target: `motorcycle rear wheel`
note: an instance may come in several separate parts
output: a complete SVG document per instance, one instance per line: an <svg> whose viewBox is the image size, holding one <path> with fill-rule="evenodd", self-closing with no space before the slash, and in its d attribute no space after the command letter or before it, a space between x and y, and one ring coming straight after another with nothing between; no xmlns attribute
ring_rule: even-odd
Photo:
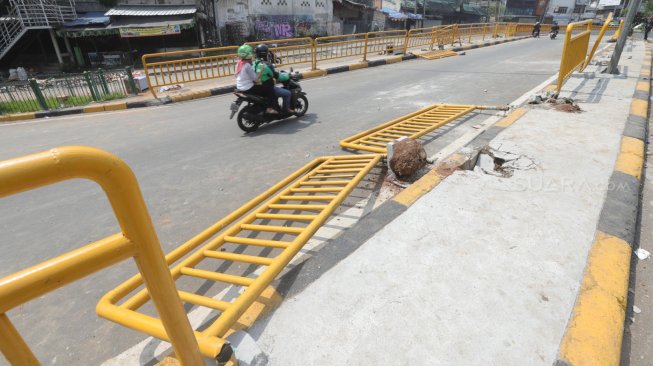
<svg viewBox="0 0 653 366"><path fill-rule="evenodd" d="M250 119L245 116L245 113L253 113L255 109L249 106L245 106L238 114L237 119L237 123L240 129L247 133L256 131L259 126L259 122Z"/></svg>

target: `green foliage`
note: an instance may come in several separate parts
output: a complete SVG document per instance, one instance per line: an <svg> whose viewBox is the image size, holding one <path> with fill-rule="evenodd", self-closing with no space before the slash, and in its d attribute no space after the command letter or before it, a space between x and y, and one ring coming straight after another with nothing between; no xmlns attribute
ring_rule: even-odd
<svg viewBox="0 0 653 366"><path fill-rule="evenodd" d="M0 114L4 114L30 112L40 111L41 109L38 103L35 99L27 99L23 100L0 102ZM93 100L91 96L71 96L61 101L55 98L46 98L46 103L50 109L65 108L85 105L91 103ZM107 101L124 98L126 96L122 93L114 92L102 96L103 101Z"/></svg>
<svg viewBox="0 0 653 366"><path fill-rule="evenodd" d="M652 16L653 14L653 0L647 0L645 3L644 11L644 15L647 16Z"/></svg>

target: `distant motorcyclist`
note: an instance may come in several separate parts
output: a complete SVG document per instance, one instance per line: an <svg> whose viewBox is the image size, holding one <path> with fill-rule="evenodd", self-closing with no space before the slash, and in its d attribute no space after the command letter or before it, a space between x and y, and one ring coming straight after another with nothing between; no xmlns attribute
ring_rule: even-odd
<svg viewBox="0 0 653 366"><path fill-rule="evenodd" d="M551 39L553 39L558 35L560 27L556 21L553 21L551 28Z"/></svg>
<svg viewBox="0 0 653 366"><path fill-rule="evenodd" d="M541 24L540 22L536 22L533 27L532 36L536 38L539 37L540 34Z"/></svg>
<svg viewBox="0 0 653 366"><path fill-rule="evenodd" d="M254 69L258 71L262 69L261 81L263 85L272 86L274 93L275 102L280 96L283 100L282 107L283 111L290 113L296 113L290 106L291 92L287 89L275 86L275 79L279 80L288 76L277 72L271 62L270 57L271 54L267 45L263 44L259 44L256 48L256 60L254 64Z"/></svg>

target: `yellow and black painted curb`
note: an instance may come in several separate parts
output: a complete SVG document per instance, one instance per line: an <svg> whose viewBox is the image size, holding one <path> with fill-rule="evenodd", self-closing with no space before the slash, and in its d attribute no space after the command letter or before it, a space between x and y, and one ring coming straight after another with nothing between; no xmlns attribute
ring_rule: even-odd
<svg viewBox="0 0 653 366"><path fill-rule="evenodd" d="M226 86L168 96L157 99L142 101L126 101L113 103L93 105L55 110L24 113L3 115L0 115L0 122L16 121L88 113L93 113L158 106L179 102L210 97L232 93L236 90L235 85ZM386 65L409 60L417 59L417 55L410 54L389 57L384 59L366 61L331 68L308 71L300 74L300 79L305 79L318 77L365 68ZM490 46L526 39L531 37L525 36L467 46L453 48L452 50L456 52Z"/></svg>
<svg viewBox="0 0 653 366"><path fill-rule="evenodd" d="M609 183L608 189L597 227L594 241L590 250L584 274L574 308L561 343L555 366L618 366L620 362L625 319L627 311L629 277L632 248L636 242L638 227L638 217L641 206L642 173L646 157L645 151L648 121L649 100L651 88L651 48L647 47L635 92L630 107L630 112L621 139L621 147Z"/></svg>

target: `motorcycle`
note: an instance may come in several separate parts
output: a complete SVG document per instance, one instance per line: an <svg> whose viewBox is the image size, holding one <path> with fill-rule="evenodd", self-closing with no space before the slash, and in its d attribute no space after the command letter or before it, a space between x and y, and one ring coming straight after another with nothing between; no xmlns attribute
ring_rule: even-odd
<svg viewBox="0 0 653 366"><path fill-rule="evenodd" d="M267 113L267 108L270 106L267 98L256 95L247 94L237 91L233 93L238 99L230 105L231 114L230 117L231 120L237 112L237 123L240 129L247 133L255 131L263 124L295 116L300 117L304 115L308 109L308 100L299 83L299 75L295 73L291 70L288 80L282 82L283 88L291 91L291 96L290 105L295 111L295 113L289 113L282 110L277 99L271 107L279 113L273 114ZM244 102L246 104L241 110L240 107Z"/></svg>
<svg viewBox="0 0 653 366"><path fill-rule="evenodd" d="M535 38L539 38L540 36L540 31L538 30L533 30L532 33L532 37Z"/></svg>
<svg viewBox="0 0 653 366"><path fill-rule="evenodd" d="M551 30L549 34L551 40L554 40L556 37L558 33L558 31L556 30Z"/></svg>

